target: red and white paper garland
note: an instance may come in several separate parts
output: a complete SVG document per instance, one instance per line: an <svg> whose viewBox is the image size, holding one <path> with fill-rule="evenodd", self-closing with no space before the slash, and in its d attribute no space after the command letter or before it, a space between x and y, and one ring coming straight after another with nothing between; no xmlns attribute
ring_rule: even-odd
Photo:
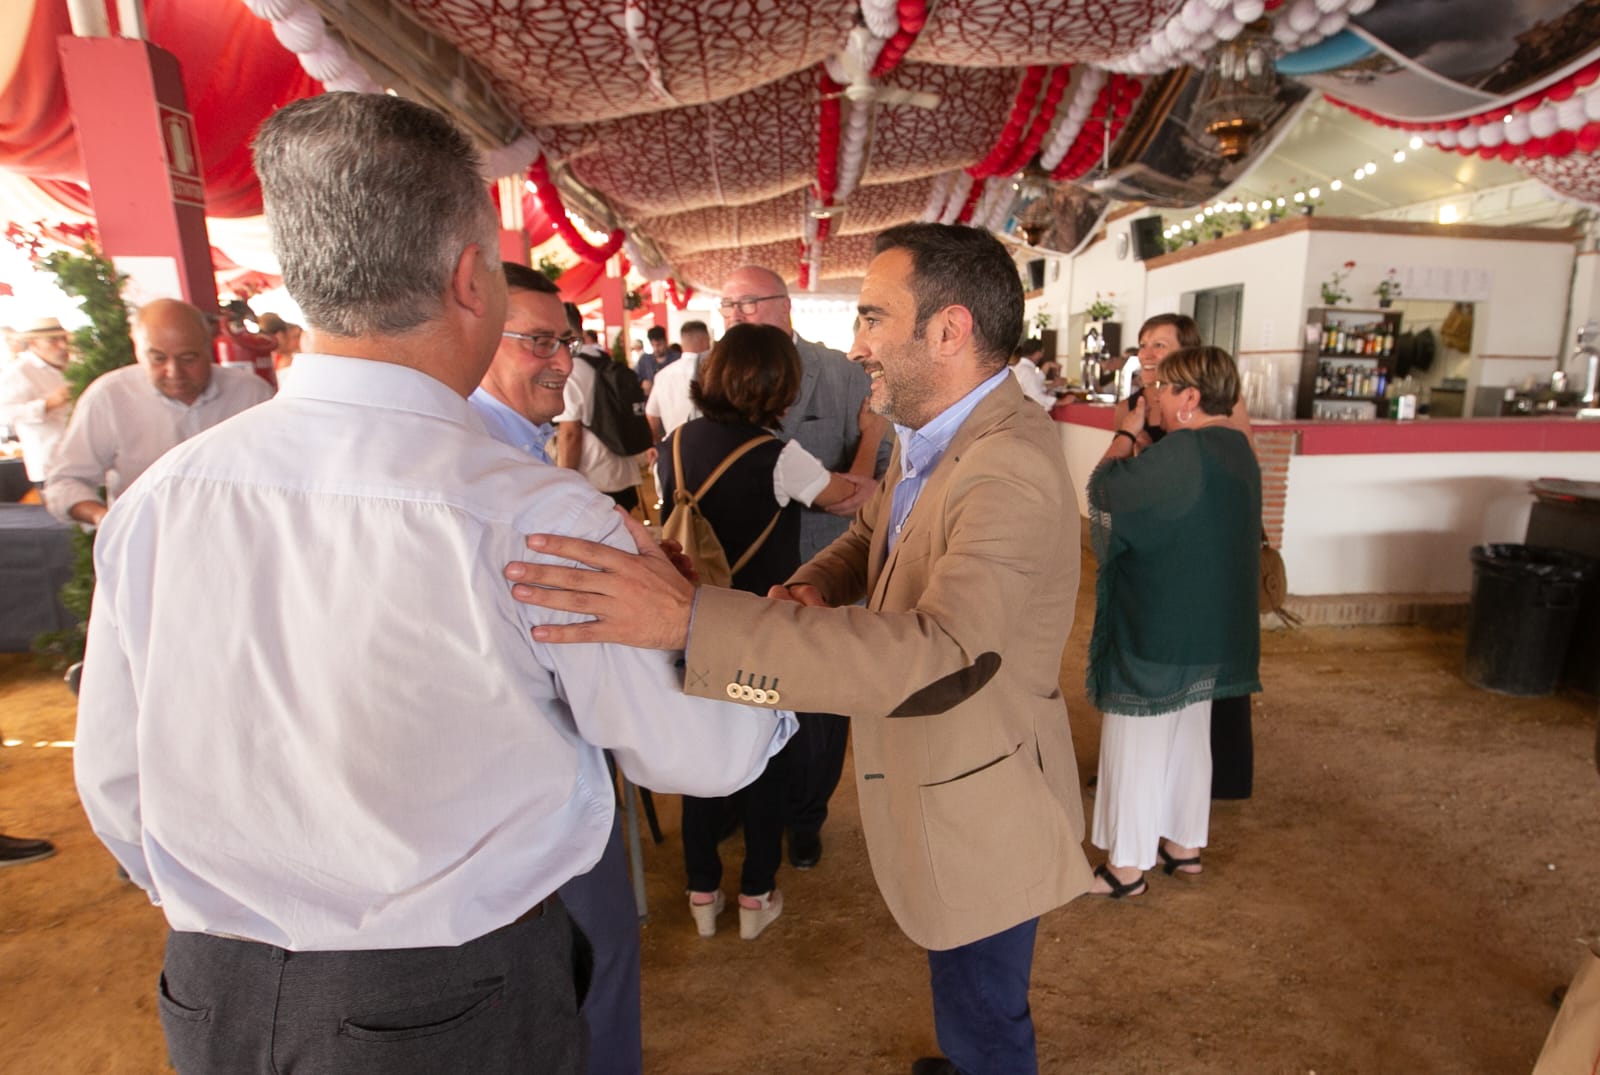
<svg viewBox="0 0 1600 1075"><path fill-rule="evenodd" d="M1567 156L1573 153L1592 153L1600 149L1600 61L1594 61L1563 78L1510 104L1470 116L1443 121L1417 122L1395 120L1329 96L1327 100L1381 126L1412 132L1437 149L1507 161Z"/></svg>

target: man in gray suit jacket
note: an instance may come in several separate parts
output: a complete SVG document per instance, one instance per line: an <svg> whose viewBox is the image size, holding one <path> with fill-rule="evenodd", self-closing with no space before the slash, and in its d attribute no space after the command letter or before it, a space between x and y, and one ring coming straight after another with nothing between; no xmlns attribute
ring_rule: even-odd
<svg viewBox="0 0 1600 1075"><path fill-rule="evenodd" d="M793 330L790 301L784 280L770 269L750 264L734 271L723 285L720 309L727 324L754 323L774 326L791 334L803 364L800 392L784 417L781 431L784 439L796 440L830 470L874 476L888 423L868 408L869 381L866 373L837 350L800 338ZM820 829L827 816L828 803L840 780L850 729L846 718L830 713L801 713L791 767L787 822L790 863L800 870L815 867L822 853ZM802 512L799 559L806 562L844 533L849 519L818 508Z"/></svg>

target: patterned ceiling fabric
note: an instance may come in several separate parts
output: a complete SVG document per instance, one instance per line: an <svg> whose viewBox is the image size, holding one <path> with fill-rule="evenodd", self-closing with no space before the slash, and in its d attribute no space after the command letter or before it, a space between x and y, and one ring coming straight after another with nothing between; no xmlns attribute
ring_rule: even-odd
<svg viewBox="0 0 1600 1075"><path fill-rule="evenodd" d="M697 288L719 292L728 276L736 269L751 264L763 266L779 274L793 288L797 279L800 257L797 241L785 241L723 248L690 254L678 261L675 267L677 280L687 281Z"/></svg>
<svg viewBox="0 0 1600 1075"><path fill-rule="evenodd" d="M863 276L872 258L876 232L841 236L831 239L823 246L822 279Z"/></svg>
<svg viewBox="0 0 1600 1075"><path fill-rule="evenodd" d="M851 195L844 212L834 218L833 233L834 237L864 233L874 234L888 227L918 218L926 205L934 185L934 178L929 177L905 182L864 186ZM835 238L825 249L831 249Z"/></svg>
<svg viewBox="0 0 1600 1075"><path fill-rule="evenodd" d="M740 205L772 198L807 185L815 177L817 94L813 72L795 74L720 102L615 119L578 128L558 128L536 132L556 163L569 162L576 179L602 192L625 217L635 218L722 204Z"/></svg>
<svg viewBox="0 0 1600 1075"><path fill-rule="evenodd" d="M518 4L495 0L401 0L422 22L474 59L498 83L507 103L531 125L579 123L724 100L785 76L807 70L842 48L859 8L855 0L807 0L806 4L773 0L661 0L636 5L645 19L638 36L650 66L646 67L626 29L623 5L615 0L585 0L579 3ZM652 89L652 67L669 98Z"/></svg>
<svg viewBox="0 0 1600 1075"><path fill-rule="evenodd" d="M1126 53L1141 44L1183 6L1184 0L1067 0L1045 4L1021 4L1006 0L943 0L932 8L930 21L908 53L911 61L959 66L1012 66L1103 60Z"/></svg>
<svg viewBox="0 0 1600 1075"><path fill-rule="evenodd" d="M644 218L637 222L638 228L648 234L662 247L679 254L687 254L719 247L753 245L789 238L798 238L806 204L805 191L797 190L765 201L742 206L714 206L671 215Z"/></svg>
<svg viewBox="0 0 1600 1075"><path fill-rule="evenodd" d="M1520 168L1532 177L1538 179L1562 198L1600 209L1600 150L1588 153L1576 152L1565 157L1547 157L1517 162Z"/></svg>
<svg viewBox="0 0 1600 1075"><path fill-rule="evenodd" d="M1024 72L1019 68L946 68L907 63L886 80L893 86L936 93L941 99L937 108L925 109L907 105L879 106L862 182L879 183L902 179L922 178L969 164L985 155L1005 122Z"/></svg>

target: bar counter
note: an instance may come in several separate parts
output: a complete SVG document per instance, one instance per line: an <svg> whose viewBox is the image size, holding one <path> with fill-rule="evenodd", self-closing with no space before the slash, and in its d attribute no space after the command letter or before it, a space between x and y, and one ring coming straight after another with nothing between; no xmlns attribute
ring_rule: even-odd
<svg viewBox="0 0 1600 1075"><path fill-rule="evenodd" d="M1538 477L1600 482L1600 421L1556 416L1543 417L1336 421L1254 421L1253 433L1262 467L1264 521L1270 542L1283 553L1292 596L1315 598L1349 595L1424 595L1460 600L1471 588L1470 548L1480 544L1523 541L1534 499L1527 485ZM1112 404L1061 403L1053 410L1079 498L1080 512L1088 513L1084 490L1090 473L1105 451L1115 420Z"/></svg>

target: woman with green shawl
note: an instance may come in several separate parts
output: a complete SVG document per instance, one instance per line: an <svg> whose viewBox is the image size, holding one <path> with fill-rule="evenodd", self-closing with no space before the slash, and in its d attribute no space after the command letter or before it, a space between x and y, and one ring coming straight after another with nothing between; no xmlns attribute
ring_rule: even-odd
<svg viewBox="0 0 1600 1075"><path fill-rule="evenodd" d="M1208 833L1211 771L1209 727L1211 701L1258 692L1259 627L1257 601L1261 515L1260 472L1247 438L1227 421L1239 395L1239 374L1231 355L1216 347L1195 347L1172 352L1122 423L1088 485L1091 529L1098 566L1095 621L1089 648L1088 696L1104 715L1091 841L1108 852L1091 892L1120 899L1146 892L1144 873L1160 859L1167 873L1199 874ZM1149 447L1138 448L1149 406L1169 434Z"/></svg>

